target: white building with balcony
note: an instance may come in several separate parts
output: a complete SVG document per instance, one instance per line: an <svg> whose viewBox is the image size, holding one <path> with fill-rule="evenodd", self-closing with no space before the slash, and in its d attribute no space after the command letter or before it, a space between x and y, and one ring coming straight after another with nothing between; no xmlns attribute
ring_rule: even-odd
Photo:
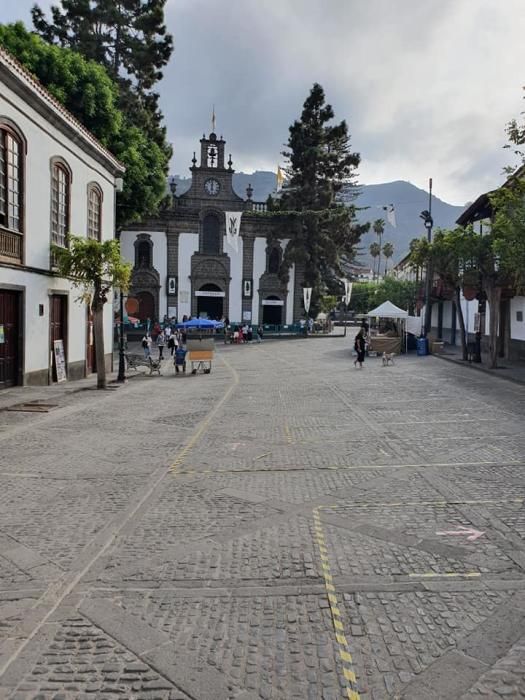
<svg viewBox="0 0 525 700"><path fill-rule="evenodd" d="M124 167L25 69L8 53L0 47L0 389L15 385L47 384L62 378L76 379L96 370L92 325L86 304L78 301L79 291L53 270L49 244L66 245L67 233L104 240L114 237L114 209L116 180L123 175ZM112 332L112 309L109 303L105 312L105 341L107 364L111 362Z"/></svg>

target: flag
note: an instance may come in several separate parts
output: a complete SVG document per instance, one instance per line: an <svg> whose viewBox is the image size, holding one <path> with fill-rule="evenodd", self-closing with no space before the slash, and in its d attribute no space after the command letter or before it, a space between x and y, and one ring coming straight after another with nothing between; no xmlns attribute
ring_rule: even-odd
<svg viewBox="0 0 525 700"><path fill-rule="evenodd" d="M385 212L386 210L386 215L388 223L393 227L396 228L396 223L395 208L393 204L389 204L391 205L384 206L382 207Z"/></svg>
<svg viewBox="0 0 525 700"><path fill-rule="evenodd" d="M242 212L225 212L226 222L226 233L227 241L231 248L236 252L238 252L238 241L240 233L240 227Z"/></svg>
<svg viewBox="0 0 525 700"><path fill-rule="evenodd" d="M212 123L212 132L215 132L216 128L216 117L214 108L214 104L213 106L212 113L211 125Z"/></svg>
<svg viewBox="0 0 525 700"><path fill-rule="evenodd" d="M307 314L308 314L310 306L312 290L312 288L305 288L307 287L303 288L303 297L304 307Z"/></svg>
<svg viewBox="0 0 525 700"><path fill-rule="evenodd" d="M343 281L345 289L345 295L344 299L345 301L345 305L348 306L350 302L352 291L352 289L353 283L346 279L343 280Z"/></svg>
<svg viewBox="0 0 525 700"><path fill-rule="evenodd" d="M284 173L283 172L279 165L278 164L276 177L277 185L277 191L281 190L285 179Z"/></svg>

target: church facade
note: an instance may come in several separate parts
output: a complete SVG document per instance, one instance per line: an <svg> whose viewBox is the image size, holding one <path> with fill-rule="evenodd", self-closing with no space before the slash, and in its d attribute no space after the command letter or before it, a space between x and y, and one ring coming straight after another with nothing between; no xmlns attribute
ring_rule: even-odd
<svg viewBox="0 0 525 700"><path fill-rule="evenodd" d="M199 316L215 319L228 318L231 323L268 324L290 324L304 316L301 272L292 264L287 281L283 281L278 273L289 239L275 237L273 218L261 216L266 210L266 203L252 201L252 187L247 188L245 198L240 197L233 189L232 157L225 163L225 141L213 132L201 139L199 161L194 153L191 169L191 185L188 191L177 197L173 184L171 203L155 217L129 227L120 233L122 257L134 264L129 295L139 300L139 309L136 315L141 319L161 320L166 316L180 320L185 316Z"/></svg>

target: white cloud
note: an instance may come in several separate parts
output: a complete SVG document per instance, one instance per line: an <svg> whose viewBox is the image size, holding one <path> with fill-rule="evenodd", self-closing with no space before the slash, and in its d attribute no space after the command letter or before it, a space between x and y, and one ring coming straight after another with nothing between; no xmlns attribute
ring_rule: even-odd
<svg viewBox="0 0 525 700"><path fill-rule="evenodd" d="M525 81L525 16L521 0L371 0L270 0L230 0L220 3L207 0L168 0L166 14L168 27L175 37L175 50L161 87L161 103L175 151L172 171L185 174L203 131L209 131L212 103L216 107L218 131L227 139L236 169L274 168L288 134L288 127L300 114L303 102L313 82L321 82L338 118L349 122L353 148L361 153L360 180L367 183L405 179L424 187L432 175L436 194L449 202L461 203L502 182L501 171L509 156L503 149L505 124L522 110L521 86ZM3 17L7 21L20 17L27 21L32 0L4 0Z"/></svg>

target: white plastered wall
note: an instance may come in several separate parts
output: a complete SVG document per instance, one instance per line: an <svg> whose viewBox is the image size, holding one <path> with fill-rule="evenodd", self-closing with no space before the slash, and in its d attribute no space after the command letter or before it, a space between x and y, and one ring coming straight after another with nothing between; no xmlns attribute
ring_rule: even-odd
<svg viewBox="0 0 525 700"><path fill-rule="evenodd" d="M511 339L525 341L525 296L516 296L511 301ZM521 312L522 321L517 320L517 312Z"/></svg>
<svg viewBox="0 0 525 700"><path fill-rule="evenodd" d="M77 143L72 141L50 122L46 122L36 110L2 82L0 89L0 115L10 118L21 132L27 143L24 165L25 217L24 236L24 266L35 268L35 271L13 269L0 267L0 283L24 288L24 306L25 312L22 331L24 335L23 374L49 369L49 293L55 292L68 292L68 337L66 353L68 363L86 361L86 305L75 301L80 293L67 280L37 272L50 270L51 214L51 163L53 158L63 159L72 171L70 211L70 233L80 236L87 236L87 186L94 182L102 189L102 240L108 240L114 237L114 202L115 192L113 175ZM112 306L110 297L105 307L104 324L105 352L110 353L112 349ZM39 304L44 306L44 316L39 316Z"/></svg>
<svg viewBox="0 0 525 700"><path fill-rule="evenodd" d="M191 284L190 280L191 270L191 257L199 248L199 233L182 233L179 235L178 252L178 308L177 310L178 320L181 321L184 315L191 316Z"/></svg>

